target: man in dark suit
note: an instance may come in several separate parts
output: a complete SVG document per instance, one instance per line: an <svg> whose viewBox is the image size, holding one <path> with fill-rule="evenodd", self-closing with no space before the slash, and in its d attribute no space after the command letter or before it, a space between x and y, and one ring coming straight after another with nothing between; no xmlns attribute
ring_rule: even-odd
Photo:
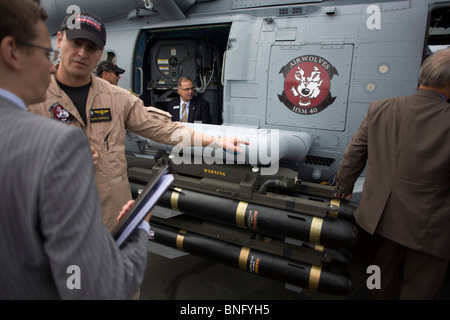
<svg viewBox="0 0 450 320"><path fill-rule="evenodd" d="M361 199L355 214L356 221L365 230L371 234L375 233L380 236L380 249L373 263L380 268L381 289L373 289L369 291L369 298L390 299L397 288L402 275L400 299L434 299L438 297L447 269L450 256L450 106L447 101L450 97L450 49L444 49L426 59L420 70L418 91L410 96L387 99L373 102L369 108L367 115L356 132L343 156L337 176L337 190L345 198L350 199L355 181L366 166L366 176Z"/></svg>
<svg viewBox="0 0 450 320"><path fill-rule="evenodd" d="M95 180L92 154L85 133L81 130L47 118L27 112L26 105L44 101L51 74L57 72L54 63L58 56L52 48L45 22L48 14L33 0L0 0L0 178L4 187L0 196L0 299L129 299L137 289L143 278L146 265L149 225L146 221L132 235L127 243L119 250L114 240L103 224L100 202Z"/></svg>
<svg viewBox="0 0 450 320"><path fill-rule="evenodd" d="M209 102L199 97L194 96L194 89L193 81L187 77L180 77L177 82L177 91L180 97L179 98L175 98L168 102L166 106L166 111L172 115L171 121L190 122L188 123L200 122L206 124L212 124L212 119L210 109ZM158 150L153 160L158 160L166 152L163 150Z"/></svg>
<svg viewBox="0 0 450 320"><path fill-rule="evenodd" d="M177 121L193 123L198 121L207 124L212 124L212 119L210 109L209 102L199 97L194 96L194 92L195 88L191 79L187 77L180 77L177 82L177 91L180 97L172 100L167 104L166 109L172 116L172 121Z"/></svg>

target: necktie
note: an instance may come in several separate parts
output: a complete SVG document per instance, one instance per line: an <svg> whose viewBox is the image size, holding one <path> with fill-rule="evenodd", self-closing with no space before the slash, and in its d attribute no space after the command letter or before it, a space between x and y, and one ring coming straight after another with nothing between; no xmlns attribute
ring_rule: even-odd
<svg viewBox="0 0 450 320"><path fill-rule="evenodd" d="M182 108L182 122L187 122L187 117L188 119L187 114L186 103L183 103Z"/></svg>

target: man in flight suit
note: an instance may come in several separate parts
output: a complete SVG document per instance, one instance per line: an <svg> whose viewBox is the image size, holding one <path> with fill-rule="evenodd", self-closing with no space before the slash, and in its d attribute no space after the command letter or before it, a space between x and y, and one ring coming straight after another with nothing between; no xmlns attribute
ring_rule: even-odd
<svg viewBox="0 0 450 320"><path fill-rule="evenodd" d="M85 131L93 148L98 152L98 162L95 166L96 180L102 204L103 220L109 231L117 224L117 211L132 197L127 176L127 164L125 154L125 129L160 143L180 146L180 148L195 144L205 146L212 145L234 152L240 152L239 143L246 143L242 140L234 138L221 138L198 133L178 122L171 122L171 114L152 107L145 108L141 99L121 87L115 86L93 75L92 71L97 65L101 57L106 41L106 29L100 18L88 12L81 12L74 20L81 27L77 28L68 21L69 15L65 18L57 35L57 46L60 50L60 63L56 74L52 77L45 102L29 106L29 111L53 118L64 123L80 128Z"/></svg>

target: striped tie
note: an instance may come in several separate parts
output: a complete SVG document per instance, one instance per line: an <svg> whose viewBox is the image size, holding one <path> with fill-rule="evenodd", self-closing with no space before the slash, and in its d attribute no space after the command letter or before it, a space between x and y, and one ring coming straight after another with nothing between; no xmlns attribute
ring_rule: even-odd
<svg viewBox="0 0 450 320"><path fill-rule="evenodd" d="M182 108L182 122L187 122L188 119L186 118L188 118L187 115L186 103L183 103Z"/></svg>

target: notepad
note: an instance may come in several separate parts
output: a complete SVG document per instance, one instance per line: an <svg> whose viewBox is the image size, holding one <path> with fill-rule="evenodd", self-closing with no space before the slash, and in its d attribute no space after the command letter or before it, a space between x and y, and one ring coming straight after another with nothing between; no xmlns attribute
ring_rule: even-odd
<svg viewBox="0 0 450 320"><path fill-rule="evenodd" d="M139 225L148 214L150 210L154 207L160 198L169 187L175 179L173 174L168 173L168 166L165 166L154 176L149 181L144 189L136 199L129 211L120 221L112 231L111 233L117 244L120 248L130 235Z"/></svg>

